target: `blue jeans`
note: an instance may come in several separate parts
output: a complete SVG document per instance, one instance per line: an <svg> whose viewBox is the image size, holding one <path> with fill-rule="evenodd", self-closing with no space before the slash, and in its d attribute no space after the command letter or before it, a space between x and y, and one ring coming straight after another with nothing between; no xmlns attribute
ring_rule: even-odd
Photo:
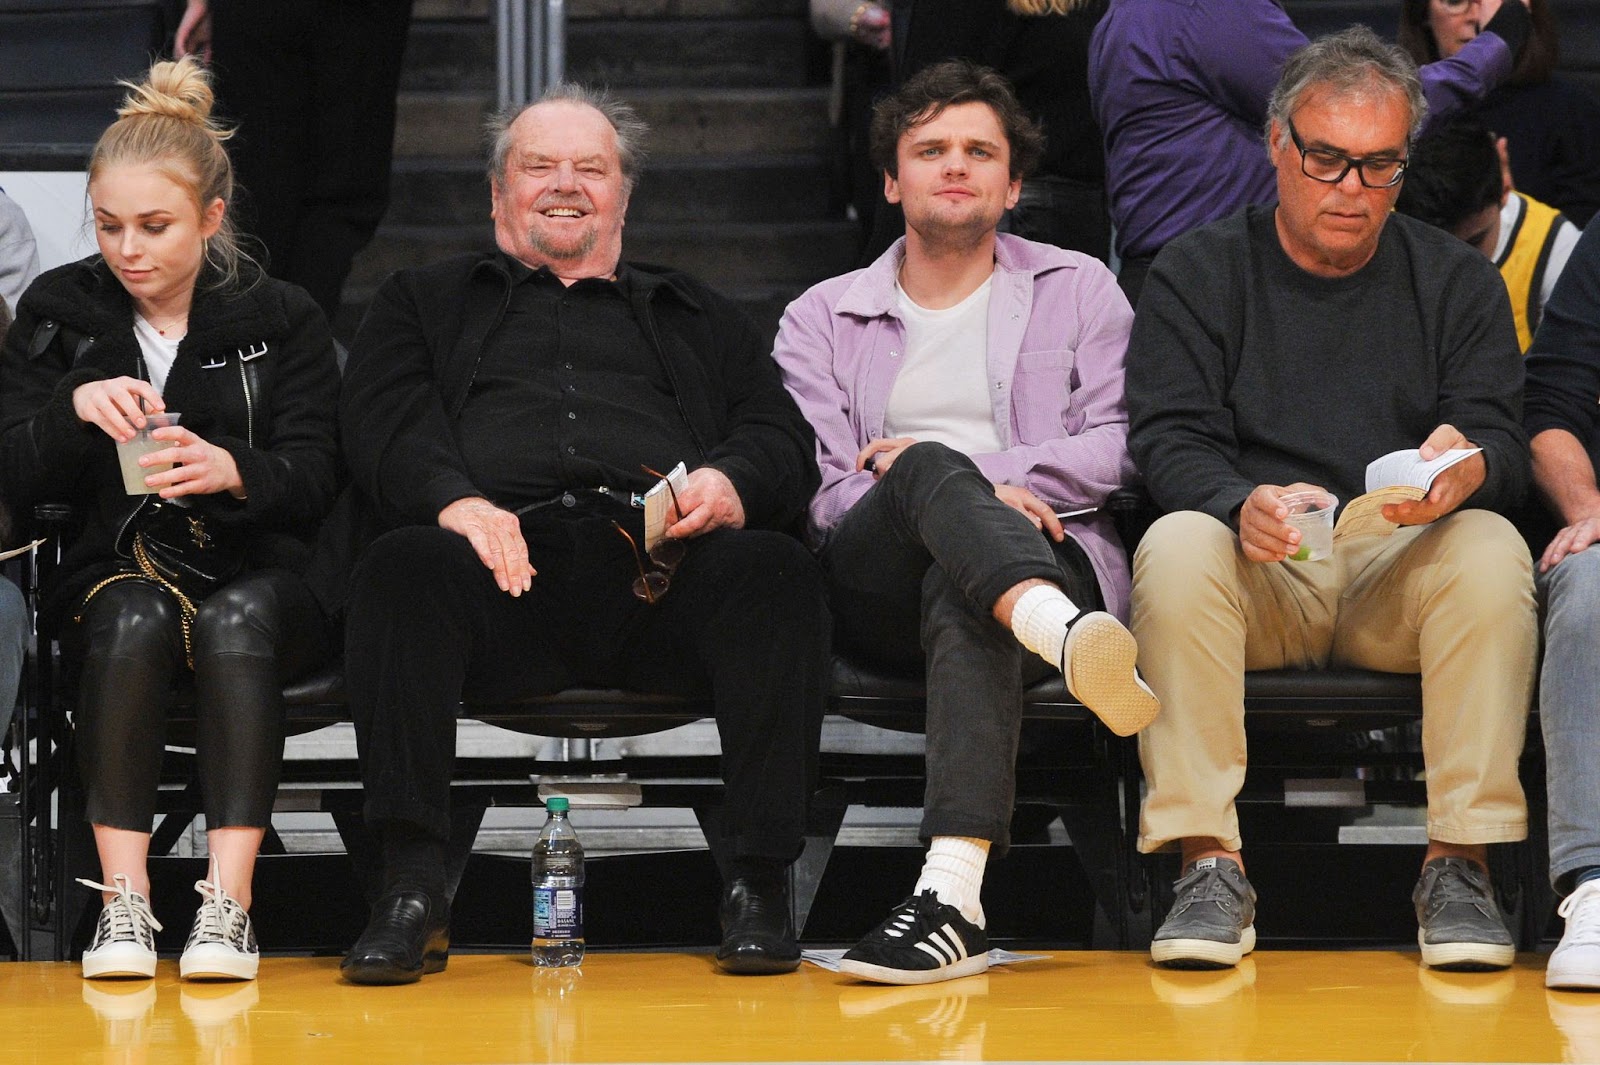
<svg viewBox="0 0 1600 1065"><path fill-rule="evenodd" d="M1542 610L1545 648L1540 677L1539 709L1546 752L1551 883L1560 891L1570 890L1571 875L1583 867L1600 865L1600 545L1567 557L1536 580Z"/></svg>
<svg viewBox="0 0 1600 1065"><path fill-rule="evenodd" d="M10 581L0 577L0 736L8 729L17 700L24 656L30 629L28 613L21 591Z"/></svg>

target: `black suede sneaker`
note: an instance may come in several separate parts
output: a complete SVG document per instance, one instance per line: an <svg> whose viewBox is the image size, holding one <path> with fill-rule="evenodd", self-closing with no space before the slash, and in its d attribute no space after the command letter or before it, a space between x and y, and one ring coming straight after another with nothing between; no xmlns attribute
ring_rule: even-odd
<svg viewBox="0 0 1600 1065"><path fill-rule="evenodd" d="M985 931L966 919L957 908L941 902L932 890L926 890L898 905L888 918L842 957L839 971L873 981L902 985L923 984L969 976L988 970L988 944Z"/></svg>

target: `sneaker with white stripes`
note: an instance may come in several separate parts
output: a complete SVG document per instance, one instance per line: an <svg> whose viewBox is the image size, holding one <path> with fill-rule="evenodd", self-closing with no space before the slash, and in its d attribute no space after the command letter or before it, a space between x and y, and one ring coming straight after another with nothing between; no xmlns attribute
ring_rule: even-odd
<svg viewBox="0 0 1600 1065"><path fill-rule="evenodd" d="M957 908L941 902L930 888L896 906L887 919L844 955L839 967L842 972L878 982L903 985L932 983L981 973L988 969L988 944L985 931L966 919Z"/></svg>
<svg viewBox="0 0 1600 1065"><path fill-rule="evenodd" d="M217 864L214 857L210 869L210 880L196 881L195 888L202 900L180 961L180 978L186 979L254 980L259 968L259 951L249 916L240 904L222 888Z"/></svg>
<svg viewBox="0 0 1600 1065"><path fill-rule="evenodd" d="M88 979L107 977L154 977L158 958L153 933L163 927L153 916L147 898L130 890L127 875L115 874L112 886L81 878L77 882L102 892L116 892L104 905L91 941L82 958L82 975Z"/></svg>

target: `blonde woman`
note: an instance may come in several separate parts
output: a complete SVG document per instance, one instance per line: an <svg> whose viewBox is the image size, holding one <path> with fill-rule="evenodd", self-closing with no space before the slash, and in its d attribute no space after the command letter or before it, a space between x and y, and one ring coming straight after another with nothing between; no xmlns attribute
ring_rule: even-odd
<svg viewBox="0 0 1600 1065"><path fill-rule="evenodd" d="M155 975L156 957L147 861L170 688L192 670L197 721L196 747L211 863L180 969L182 977L252 979L259 957L249 917L253 868L275 795L283 742L282 680L315 664L327 642L323 615L296 571L336 489L337 364L326 320L303 290L265 278L239 247L227 215L234 183L206 72L185 60L159 63L131 91L88 163L88 191L99 255L46 272L27 289L0 355L0 472L6 497L21 515L45 498L70 502L81 523L66 544L60 580L42 608L41 625L59 638L79 677L74 729L78 762L101 866L104 907L82 965L85 977ZM117 450L162 412L181 412L180 423L150 433L159 446L124 478Z"/></svg>

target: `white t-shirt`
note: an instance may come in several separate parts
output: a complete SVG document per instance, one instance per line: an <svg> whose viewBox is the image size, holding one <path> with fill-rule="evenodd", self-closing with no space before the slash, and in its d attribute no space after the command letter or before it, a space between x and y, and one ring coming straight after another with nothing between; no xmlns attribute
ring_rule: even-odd
<svg viewBox="0 0 1600 1065"><path fill-rule="evenodd" d="M135 312L134 319L135 335L144 358L150 382L158 394L164 393L164 385L175 359L181 339L170 339L162 335L140 315Z"/></svg>
<svg viewBox="0 0 1600 1065"><path fill-rule="evenodd" d="M905 350L901 354L902 363L890 392L885 410L885 432L890 436L910 436L919 440L941 442L968 455L1000 452L1003 448L994 420L987 365L988 313L992 276L962 302L948 309L930 310L915 304L897 284L898 310L905 327Z"/></svg>

